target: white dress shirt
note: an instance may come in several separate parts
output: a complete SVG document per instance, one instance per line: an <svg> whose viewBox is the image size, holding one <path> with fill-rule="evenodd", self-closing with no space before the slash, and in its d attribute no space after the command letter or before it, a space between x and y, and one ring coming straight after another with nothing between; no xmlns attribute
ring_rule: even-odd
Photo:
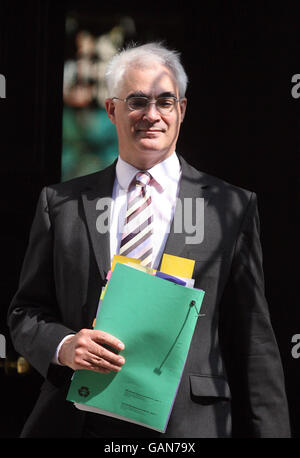
<svg viewBox="0 0 300 458"><path fill-rule="evenodd" d="M181 176L181 169L178 157L175 152L166 159L148 170L153 178L151 182L150 190L152 202L153 222L153 232L152 236L153 250L153 257L152 268L157 269L166 244L174 214L177 199L179 190L179 183ZM121 240L127 207L128 188L135 175L140 170L126 162L119 156L116 167L116 176L113 188L110 225L110 245L111 263L114 255L119 253L119 249ZM58 356L60 348L66 339L72 336L73 334L64 337L58 346L52 362L59 365Z"/></svg>
<svg viewBox="0 0 300 458"><path fill-rule="evenodd" d="M181 170L179 161L175 152L170 156L147 171L154 177L149 187L152 201L153 225L153 233L152 237L153 249L153 260L152 267L157 268L161 258L170 229L171 223L173 219L179 187L179 182L181 175ZM114 255L119 253L119 249L121 240L127 207L128 189L131 182L136 174L140 170L129 164L119 157L116 166L116 177L113 189L111 215L110 244L111 262Z"/></svg>

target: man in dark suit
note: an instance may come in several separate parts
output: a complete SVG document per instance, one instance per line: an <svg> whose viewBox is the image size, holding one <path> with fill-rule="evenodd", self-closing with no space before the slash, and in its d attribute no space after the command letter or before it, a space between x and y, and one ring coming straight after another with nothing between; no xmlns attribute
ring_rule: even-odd
<svg viewBox="0 0 300 458"><path fill-rule="evenodd" d="M158 269L163 252L195 260L195 286L206 291L202 311L205 316L198 320L180 385L166 432L163 437L289 437L289 420L282 367L265 297L256 195L198 171L174 152L186 106L185 92L187 79L177 54L155 43L125 50L114 57L107 70L108 94L106 109L109 117L116 126L119 142L119 157L117 162L101 172L44 188L40 197L17 292L9 309L8 320L15 347L45 378L38 401L23 430L22 437L152 437L161 435L146 428L104 416L80 411L65 399L73 370L88 369L105 373L119 370L126 362L121 355L109 350L106 345L121 351L126 343L104 332L91 329L101 291L114 254L119 252L130 184L138 171L147 171L151 178L150 193L152 200L154 223L151 233L151 265ZM184 220L180 232L174 222L182 210L183 219L196 216L194 239ZM199 198L204 201L204 217L197 218ZM109 215L109 232L98 225ZM186 202L192 203L185 212Z"/></svg>

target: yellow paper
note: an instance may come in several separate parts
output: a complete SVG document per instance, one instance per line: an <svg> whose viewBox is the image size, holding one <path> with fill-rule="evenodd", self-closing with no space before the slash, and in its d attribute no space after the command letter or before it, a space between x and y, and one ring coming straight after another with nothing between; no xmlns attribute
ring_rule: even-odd
<svg viewBox="0 0 300 458"><path fill-rule="evenodd" d="M193 275L195 260L180 257L168 254L163 254L162 262L160 271L167 274L186 278L191 279Z"/></svg>
<svg viewBox="0 0 300 458"><path fill-rule="evenodd" d="M112 272L114 269L115 265L117 262L122 263L133 262L131 263L140 264L141 262L141 260L139 259L132 258L124 256L118 255L114 255L112 263L111 270Z"/></svg>
<svg viewBox="0 0 300 458"><path fill-rule="evenodd" d="M104 288L103 287L101 293L100 297L101 301L103 299L106 291L107 287L108 284L106 284Z"/></svg>
<svg viewBox="0 0 300 458"><path fill-rule="evenodd" d="M126 264L132 267L149 274L151 275L155 275L156 271L157 270L148 267L137 264L138 263L127 262Z"/></svg>

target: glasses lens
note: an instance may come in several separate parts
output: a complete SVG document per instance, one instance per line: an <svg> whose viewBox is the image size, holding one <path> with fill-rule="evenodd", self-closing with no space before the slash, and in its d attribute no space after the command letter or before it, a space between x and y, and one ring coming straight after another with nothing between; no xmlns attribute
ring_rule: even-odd
<svg viewBox="0 0 300 458"><path fill-rule="evenodd" d="M166 113L172 111L173 108L176 100L174 99L176 98L168 97L161 97L157 99L156 103L157 109L161 112Z"/></svg>
<svg viewBox="0 0 300 458"><path fill-rule="evenodd" d="M132 97L128 99L128 105L129 109L134 110L138 110L145 109L148 103L148 99L145 97Z"/></svg>

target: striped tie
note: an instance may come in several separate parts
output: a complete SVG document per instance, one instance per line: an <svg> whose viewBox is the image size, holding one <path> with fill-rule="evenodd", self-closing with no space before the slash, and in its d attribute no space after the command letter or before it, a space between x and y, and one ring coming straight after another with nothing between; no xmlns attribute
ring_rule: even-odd
<svg viewBox="0 0 300 458"><path fill-rule="evenodd" d="M146 187L149 183L152 177L148 172L138 172L132 182L131 186L134 186L130 192L124 226L120 247L119 254L141 260L141 265L151 267L153 250L151 240L151 236L153 229L153 220L151 200L151 196L149 192L149 187L146 191Z"/></svg>

